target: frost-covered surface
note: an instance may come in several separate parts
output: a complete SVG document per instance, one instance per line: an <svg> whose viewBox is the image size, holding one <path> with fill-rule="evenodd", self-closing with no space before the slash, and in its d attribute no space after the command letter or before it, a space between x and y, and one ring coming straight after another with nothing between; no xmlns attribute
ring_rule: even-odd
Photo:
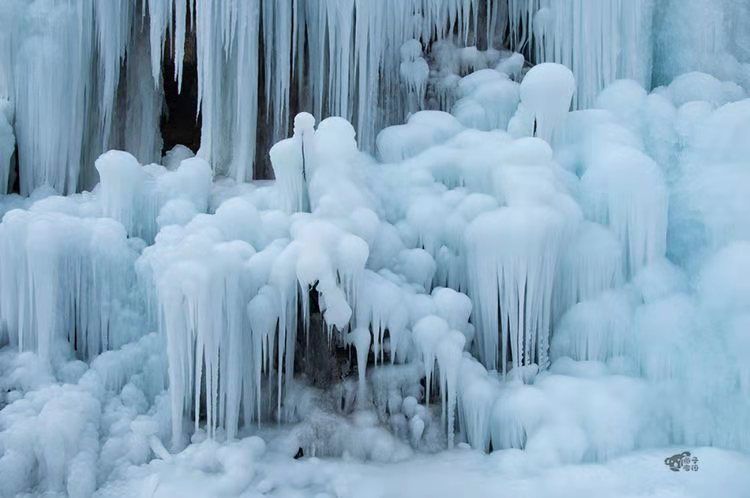
<svg viewBox="0 0 750 498"><path fill-rule="evenodd" d="M656 42L656 61L641 58L642 42L651 54L651 16L682 18L680 8L665 12L648 1L572 2L563 12L557 2L368 2L222 2L64 2L36 0L0 7L0 20L14 29L0 34L0 75L0 151L0 181L17 156L22 194L0 195L0 494L107 496L746 496L750 491L750 283L750 106L745 38L715 39L725 63L698 67L658 64L663 51L679 53L679 42ZM166 39L180 79L187 19L196 19L202 139L197 157L183 145L160 154L161 48ZM253 163L256 122L261 88L278 139L267 153L276 180L246 182ZM750 13L738 3L690 0L690 9L719 16L714 25L739 34ZM520 53L471 45L480 30L507 32L510 46L521 49L534 37L534 67ZM686 449L700 459L698 472L672 472L663 460ZM290 116L292 81L311 93L306 112ZM52 90L23 95L44 84L48 70L64 73ZM581 28L570 19L581 18L597 49L580 50ZM651 73L674 79L651 89ZM99 176L90 192L78 189ZM419 16L399 15L418 6Z"/></svg>
<svg viewBox="0 0 750 498"><path fill-rule="evenodd" d="M226 448L206 443L192 447L173 462L156 462L144 469L126 486L105 488L97 495L103 497L136 496L215 496L220 493L230 495L245 489L245 496L295 497L300 496L326 497L343 496L359 498L424 496L437 498L494 496L503 497L527 496L561 498L588 496L686 498L714 496L719 486L721 495L730 498L745 497L750 482L747 477L750 464L746 455L709 448L688 448L712 462L693 474L664 471L663 455L681 452L682 448L638 452L600 464L591 464L572 467L551 467L524 459L521 454L500 452L487 456L469 449L459 449L437 455L421 456L396 464L380 464L312 458L301 461L280 457L269 450L261 454L254 443L244 440ZM240 473L235 466L246 465Z"/></svg>

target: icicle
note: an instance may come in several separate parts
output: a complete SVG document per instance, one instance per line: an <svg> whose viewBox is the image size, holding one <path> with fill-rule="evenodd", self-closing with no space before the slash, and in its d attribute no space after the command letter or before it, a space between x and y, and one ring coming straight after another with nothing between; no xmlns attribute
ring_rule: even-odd
<svg viewBox="0 0 750 498"><path fill-rule="evenodd" d="M151 69L155 87L161 86L161 77L162 55L164 51L164 44L167 31L172 25L174 0L148 0L149 30L150 49L151 59ZM177 0L178 3L182 0Z"/></svg>
<svg viewBox="0 0 750 498"><path fill-rule="evenodd" d="M441 339L437 346L436 357L439 369L441 390L443 409L443 419L447 429L448 447L452 448L454 444L454 436L455 414L457 402L458 382L459 369L461 364L462 357L462 353L465 343L465 338L463 334L454 330L450 330L446 336Z"/></svg>
<svg viewBox="0 0 750 498"><path fill-rule="evenodd" d="M91 89L88 77L92 58L93 23L92 1L60 2L50 6L50 12L33 12L33 7L23 8L9 28L15 30L22 26L29 26L28 32L12 37L14 66L11 73L14 77L15 129L19 153L20 188L23 195L29 195L36 187L47 184L62 194L76 192L81 167L87 104L86 98ZM36 15L45 22L34 22L26 17ZM38 10L43 7L33 4Z"/></svg>
<svg viewBox="0 0 750 498"><path fill-rule="evenodd" d="M358 326L367 326L372 330L373 340L372 347L377 361L383 350L382 345L384 333L388 329L390 340L390 357L391 363L395 363L402 340L408 335L407 330L409 319L408 310L404 299L403 292L396 284L369 270L363 270L361 278L356 302L354 323Z"/></svg>
<svg viewBox="0 0 750 498"><path fill-rule="evenodd" d="M255 360L253 367L253 376L254 382L243 384L247 392L244 399L250 399L251 395L255 395L256 413L251 410L249 406L245 406L246 415L244 420L247 426L254 415L259 423L261 418L261 376L264 368L270 373L270 352L268 346L274 339L281 309L278 292L273 287L265 286L258 293L248 304L247 310L251 331L252 350Z"/></svg>
<svg viewBox="0 0 750 498"><path fill-rule="evenodd" d="M620 285L624 279L622 271L622 251L618 241L610 231L595 223L585 222L580 224L574 239L563 248L554 294L554 314L555 320L573 304L597 297L601 292Z"/></svg>
<svg viewBox="0 0 750 498"><path fill-rule="evenodd" d="M624 275L629 278L649 263L663 257L666 252L667 212L667 190L662 172L654 161L637 149L611 144L599 148L581 181L584 211L590 219L609 226L621 244Z"/></svg>
<svg viewBox="0 0 750 498"><path fill-rule="evenodd" d="M510 355L513 366L521 366L536 363L542 367L546 366L551 314L551 296L563 227L562 217L548 208L528 206L524 207L506 207L478 216L468 227L465 236L467 255L466 259L469 283L469 295L474 303L473 322L476 326L480 358L488 368L501 367L504 373L508 371L506 359Z"/></svg>
<svg viewBox="0 0 750 498"><path fill-rule="evenodd" d="M198 155L208 160L216 173L227 174L240 182L252 179L252 167L255 157L256 131L258 116L258 55L259 45L260 0L251 0L240 2L214 2L206 0L196 0L195 15L197 19L196 36L199 92L198 97L202 121L200 149Z"/></svg>
<svg viewBox="0 0 750 498"><path fill-rule="evenodd" d="M145 35L145 27L136 22L131 33L131 40L126 60L126 66L125 97L121 107L118 111L118 117L122 121L121 138L112 145L126 150L132 154L143 164L158 162L161 157L162 141L160 131L160 120L164 97L161 82L155 87L150 69L150 46Z"/></svg>
<svg viewBox="0 0 750 498"><path fill-rule="evenodd" d="M287 383L291 382L293 374L293 363L296 341L298 313L298 289L299 285L295 262L299 253L299 245L289 244L278 256L273 263L269 277L269 283L279 291L280 303L280 308L278 329L277 360L277 421L281 421L282 383L283 375L286 374Z"/></svg>
<svg viewBox="0 0 750 498"><path fill-rule="evenodd" d="M102 143L98 145L102 151L108 146L112 123L113 107L116 101L116 92L120 77L120 70L124 61L126 48L130 40L134 5L130 0L114 0L106 2L94 2L94 6L97 34L97 46L99 61L99 79L100 83L99 108Z"/></svg>
<svg viewBox="0 0 750 498"><path fill-rule="evenodd" d="M556 325L551 347L551 355L554 359L566 356L579 361L605 361L632 351L632 317L634 310L629 296L625 292L609 290L594 298L577 303L564 314Z"/></svg>
<svg viewBox="0 0 750 498"><path fill-rule="evenodd" d="M243 1L238 3L238 24L235 47L236 57L236 68L232 68L236 75L236 82L233 90L236 100L236 104L233 108L234 116L232 143L233 147L230 167L228 172L229 176L240 181L252 179L253 175L253 167L256 151L258 108L258 61L259 41L258 32L260 15L258 2L254 1Z"/></svg>
<svg viewBox="0 0 750 498"><path fill-rule="evenodd" d="M314 131L315 118L307 113L301 113L294 119L294 137L277 142L271 149L270 154L277 186L282 200L280 207L289 213L309 211L308 179L313 172L309 171L313 165Z"/></svg>
<svg viewBox="0 0 750 498"><path fill-rule="evenodd" d="M425 383L426 387L425 403L429 405L430 395L430 390L432 383L432 376L434 369L437 353L438 344L443 337L449 335L449 328L447 322L441 318L436 316L428 316L423 318L414 326L413 333L413 337L416 345L420 353L424 366L425 375L426 379Z"/></svg>
<svg viewBox="0 0 750 498"><path fill-rule="evenodd" d="M485 368L473 358L467 355L462 358L460 367L458 385L458 406L459 424L466 436L468 442L473 448L483 451L488 451L490 447L490 423L493 407L498 395L499 383L489 375Z"/></svg>
<svg viewBox="0 0 750 498"><path fill-rule="evenodd" d="M185 51L186 33L188 29L187 20L188 2L192 10L193 0L175 0L174 5L174 39L173 44L174 50L173 55L175 67L175 78L178 84L178 92L181 92L182 86ZM193 17L191 14L191 22L195 23Z"/></svg>
<svg viewBox="0 0 750 498"><path fill-rule="evenodd" d="M6 194L8 190L11 170L11 160L14 154L16 142L12 126L11 127L13 113L10 101L0 97L0 195Z"/></svg>
<svg viewBox="0 0 750 498"><path fill-rule="evenodd" d="M290 82L292 75L291 61L293 55L291 43L294 29L292 25L293 15L293 3L288 1L279 2L275 0L263 0L262 13L262 22L265 52L265 93L267 104L267 110L273 117L273 140L276 141L286 135L288 123Z"/></svg>
<svg viewBox="0 0 750 498"><path fill-rule="evenodd" d="M650 81L651 53L651 26L654 1L646 0L605 0L593 2L586 0L573 0L563 3L552 0L509 0L510 43L513 50L530 52L533 38L535 62L556 62L569 67L575 76L578 88L572 104L577 108L590 107L601 90L612 81L622 78L634 79L646 87Z"/></svg>
<svg viewBox="0 0 750 498"><path fill-rule="evenodd" d="M365 387L367 358L369 354L371 342L371 335L369 330L365 328L357 328L348 334L346 339L348 344L353 345L356 351L359 388L362 392Z"/></svg>
<svg viewBox="0 0 750 498"><path fill-rule="evenodd" d="M153 165L147 168L141 167L132 155L121 151L109 151L98 158L95 164L101 180L97 191L104 215L114 218L123 224L129 235L139 237L151 244L159 228L172 224L186 224L196 213L207 211L211 180L210 166L200 158L187 158L175 171L167 171L162 167Z"/></svg>
<svg viewBox="0 0 750 498"><path fill-rule="evenodd" d="M405 84L407 92L407 115L423 109L429 71L428 64L422 56L422 47L419 41L413 39L406 42L401 46L401 56L400 75L403 83Z"/></svg>
<svg viewBox="0 0 750 498"><path fill-rule="evenodd" d="M146 252L144 263L151 265L156 285L161 317L160 330L166 336L172 413L172 429L173 443L176 447L182 443L182 415L193 411L196 429L198 429L201 400L205 400L206 428L209 437L213 437L219 427L225 428L229 439L236 434L240 406L254 414L257 398L257 365L263 362L258 356L260 339L244 332L249 319L246 313L247 296L241 280L242 270L246 262L254 253L252 247L244 241L221 242L214 240L214 245L206 244L211 234L196 232L191 238L184 235L196 230L189 225L184 231L182 240L166 241L164 248L158 243ZM163 252L177 256L175 261L164 259ZM193 242L204 238L199 246L191 246Z"/></svg>
<svg viewBox="0 0 750 498"><path fill-rule="evenodd" d="M0 225L0 315L0 329L7 330L11 344L22 350L36 351L42 358L51 359L57 343L67 340L76 350L79 357L90 359L103 351L120 346L134 339L132 330L139 330L139 324L126 322L121 307L131 304L129 294L135 283L133 267L137 251L128 243L124 228L112 219L94 218L79 218L67 214L47 212L39 205L34 211L15 210L7 214Z"/></svg>
<svg viewBox="0 0 750 498"><path fill-rule="evenodd" d="M350 117L349 102L351 97L350 86L350 80L352 76L352 71L350 71L352 42L353 38L354 0L340 0L332 2L324 2L326 9L328 32L329 54L328 58L332 74L329 75L329 107L328 111L332 116Z"/></svg>

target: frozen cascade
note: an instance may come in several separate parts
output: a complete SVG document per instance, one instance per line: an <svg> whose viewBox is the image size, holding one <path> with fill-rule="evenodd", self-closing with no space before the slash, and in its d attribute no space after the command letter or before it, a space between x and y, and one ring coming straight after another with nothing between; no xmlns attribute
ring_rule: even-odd
<svg viewBox="0 0 750 498"><path fill-rule="evenodd" d="M622 271L622 250L619 243L610 230L596 223L585 221L579 225L573 239L568 241L562 252L554 292L553 315L556 319L574 304L596 297L606 290L620 286L624 279Z"/></svg>
<svg viewBox="0 0 750 498"><path fill-rule="evenodd" d="M656 84L667 84L680 75L689 71L700 71L715 75L722 80L734 81L746 87L748 83L748 35L747 27L750 20L750 10L744 2L697 0L688 0L682 3L669 0L665 2L656 2L654 21L655 44L659 48L654 53L655 70L654 79ZM681 47L679 51L669 50L676 45Z"/></svg>
<svg viewBox="0 0 750 498"><path fill-rule="evenodd" d="M590 107L598 93L606 86L617 79L628 78L636 80L643 86L650 85L651 73L652 21L654 6L652 0L609 0L598 2L586 0L573 0L563 3L550 0L524 0L510 3L510 26L512 46L531 50L533 37L534 59L540 62L556 62L564 65L572 71L577 82L578 90L574 98L574 107L579 108ZM589 50L581 51L580 46L594 47ZM522 30L524 38L519 39Z"/></svg>
<svg viewBox="0 0 750 498"><path fill-rule="evenodd" d="M293 78L299 82L299 104L318 116L339 115L356 121L361 144L371 149L376 131L396 117L400 118L398 99L383 101L386 106L381 115L370 105L372 99L387 93L399 96L398 65L391 62L397 56L401 43L415 36L427 39L445 37L455 23L462 38L468 36L470 16L477 17L475 2L451 1L449 7L434 7L430 1L384 2L371 5L364 1L282 2L254 0L250 2L196 2L199 76L203 122L201 147L202 155L220 172L238 179L249 179L254 176L247 166L255 160L254 140L258 118L258 88L262 88L272 128L271 136L274 142L286 135L289 123ZM265 81L258 81L259 39L248 35L262 28ZM443 8L453 11L448 28L440 24L446 17ZM423 13L422 25L415 22L410 12ZM382 88L376 76L381 70L385 76ZM232 122L223 116L230 110L236 121ZM231 147L228 156L223 145L229 138ZM306 53L310 58L306 66L302 56Z"/></svg>
<svg viewBox="0 0 750 498"><path fill-rule="evenodd" d="M240 180L253 178L252 164L255 157L256 131L258 111L258 96L259 66L258 59L259 41L257 34L261 25L260 0L216 2L197 0L194 6L199 94L198 101L202 123L199 156L205 158L218 174L224 174ZM267 76L269 82L272 75L267 72ZM184 31L185 27L180 25L179 30ZM183 63L178 60L178 68ZM273 6L273 2L264 3Z"/></svg>
<svg viewBox="0 0 750 498"><path fill-rule="evenodd" d="M291 65L294 54L292 47L292 35L294 31L293 20L293 7L300 8L292 2L277 2L273 0L262 0L262 24L264 44L265 78L265 93L267 100L266 112L273 116L273 142L283 137L286 133L288 123L290 83L292 71ZM346 15L344 8L347 3L351 5L351 1L346 2L336 2L344 12L342 19L349 21L352 14ZM351 46L346 39L346 47ZM330 43L335 46L336 41Z"/></svg>
<svg viewBox="0 0 750 498"><path fill-rule="evenodd" d="M117 148L128 151L144 164L160 160L163 143L159 126L164 99L161 79L156 87L152 78L150 60L151 49L146 32L147 26L140 20L136 20L131 33L131 40L125 63L125 81L118 90L118 98L114 122L117 126L112 131L111 139L107 148ZM90 165L101 151L95 148L88 153L90 157L84 165ZM86 185L96 183L94 178L84 183ZM88 175L93 177L93 172L89 171Z"/></svg>
<svg viewBox="0 0 750 498"><path fill-rule="evenodd" d="M341 332L351 319L369 328L358 328L358 356L362 357L366 338L377 360L385 348L384 331L389 332L391 363L400 355L408 360L409 342L415 342L429 378L436 363L448 434L453 429L454 403L464 403L462 368L458 367L464 344L472 341L473 329L466 321L473 309L466 297L449 289L435 290L430 299L418 301L397 282L384 292L375 290L396 276L363 270L378 227L377 215L349 209L352 218L343 225L315 219L323 214L340 216L319 178L330 178L328 168L345 173L329 159L336 156L352 160L351 144L343 144L337 154L327 154L333 132L340 137L354 132L338 120L326 120L314 131L312 117L301 115L298 122L310 140L310 182L315 216L299 213L291 225L280 212L261 214L251 203L264 203L260 188L247 200L229 199L212 215L196 215L201 209L181 205L179 197L158 209L159 203L142 214L127 209L132 204L148 207L149 185L174 176L176 192L190 192L190 183L180 184L177 175L195 165L199 177L197 204L204 203L208 165L198 159L188 159L171 172L154 165L142 168L132 156L113 151L101 157L102 185L95 191L102 210L131 228L156 219L160 230L154 246L147 249L137 267L147 287L153 275L162 330L168 342L170 393L175 414L203 411L204 398L209 435L224 427L230 437L235 433L242 408L244 424L266 415L261 396L262 372L272 370L270 358L275 348L287 380L292 376L298 301L303 306L302 320L307 320L305 289L313 288L319 293L326 322ZM561 208L569 201L549 166L550 154L536 138L502 142L501 158L512 163L495 172L496 194L506 206L501 208L479 196L459 208L469 223L466 235L469 288L476 314L480 357L497 365L499 353L514 362L513 378L528 378L524 367L547 364L546 343L558 291L563 293L561 309L579 300L584 301L619 283L619 246L607 229L590 221L576 227L578 216L573 209L563 217L543 205ZM605 360L632 350L622 328L570 328L566 317L555 334L562 340L569 330L585 332L570 347L554 338L552 356ZM434 263L423 249L401 250L390 266L428 291ZM490 426L459 408L459 424L479 423L469 441L486 449ZM581 262L561 251L562 239L572 237L583 245ZM484 319L485 296L493 293L502 315ZM173 417L173 439L178 446L183 439L181 416ZM248 340L242 349L253 353L240 359L230 353L238 341ZM435 233L421 242L433 252L444 235ZM438 338L434 328L421 325L430 316L444 324ZM499 435L498 444L518 446L519 437ZM559 275L568 275L570 290L561 290L555 282ZM286 234L287 226L292 242L270 242L269 236ZM584 255L588 247L604 259L595 263ZM289 142L297 155L304 150L298 138ZM620 327L631 313L626 312L612 323ZM248 221L246 231L231 221L240 218ZM476 278L494 272L495 277L488 283ZM508 345L500 352L498 330ZM355 231L356 237L343 235L342 227ZM410 269L414 265L427 267L427 273ZM580 304L584 319L594 316ZM491 272L477 269L489 261ZM358 181L352 171L346 172L350 181ZM457 202L448 197L430 202ZM237 335L244 326L253 333ZM401 303L385 295L401 295ZM536 256L528 251L528 247L538 247ZM276 320L282 324L276 337ZM488 291L475 289L486 283ZM487 225L498 226L487 233ZM272 188L285 189L281 182Z"/></svg>
<svg viewBox="0 0 750 498"><path fill-rule="evenodd" d="M563 228L563 221L560 215L544 207L505 207L480 215L467 228L465 239L467 247L467 270L469 282L469 294L474 304L474 315L480 358L488 368L500 368L505 374L512 366L518 367L535 363L545 367L548 360L548 349L551 320L551 297Z"/></svg>
<svg viewBox="0 0 750 498"><path fill-rule="evenodd" d="M128 311L133 305L130 301L135 278L133 267L138 248L137 243L129 243L122 225L108 218L80 217L59 211L52 197L48 203L40 202L31 211L14 210L6 214L0 227L2 261L0 265L0 284L3 290L0 305L3 332L10 343L23 351L31 350L48 359L57 352L57 344L66 340L85 358L92 358L100 352L117 347L134 339L133 327L138 325Z"/></svg>
<svg viewBox="0 0 750 498"><path fill-rule="evenodd" d="M666 251L667 205L667 191L662 172L653 160L638 150L627 147L612 146L602 153L587 169L581 180L584 210L591 219L609 226L621 244L624 275L631 277L649 263L665 255Z"/></svg>
<svg viewBox="0 0 750 498"><path fill-rule="evenodd" d="M414 326L413 333L414 341L424 366L426 381L426 390L425 399L429 402L434 369L437 363L439 371L439 384L442 397L442 416L448 432L448 444L451 448L454 443L454 421L457 399L459 369L461 364L462 354L466 339L462 333L456 330L451 330L447 321L439 316L429 315L419 320Z"/></svg>
<svg viewBox="0 0 750 498"><path fill-rule="evenodd" d="M407 108L414 112L423 108L429 73L429 68L427 63L423 57L422 47L418 40L409 40L402 45L401 50L401 56L400 75L407 88Z"/></svg>
<svg viewBox="0 0 750 498"><path fill-rule="evenodd" d="M512 0L289 0L176 0L10 0L0 11L0 49L0 346L0 481L10 494L137 495L186 489L212 495L341 493L340 482L326 483L334 464L370 470L361 459L403 466L443 457L438 450L467 444L481 452L450 451L450 461L488 462L502 472L562 466L567 470L659 457L663 448L696 447L710 477L713 457L730 448L735 460L750 448L749 288L748 155L747 26L750 10L732 1L687 0L683 12L670 2ZM159 128L164 101L165 64L173 64L178 88L197 63L202 142L197 154L180 144L164 154ZM650 24L663 27L705 13L707 21L656 34ZM282 462L303 450L291 481ZM264 174L266 150L276 180L245 181ZM705 39L678 46L690 26Z"/></svg>
<svg viewBox="0 0 750 498"><path fill-rule="evenodd" d="M197 415L205 408L207 429L211 436L221 427L231 439L239 426L240 406L244 425L267 414L270 407L261 408L262 371L271 374L274 361L277 366L277 417L281 412L282 393L292 381L299 320L307 334L310 309L307 291L317 292L323 317L329 328L329 341L334 329L343 332L348 327L368 252L367 244L355 235L347 233L334 223L303 213L291 218L280 211L259 213L251 200L240 198L227 199L213 214L199 214L183 226L176 224L161 227L154 244L146 249L137 264L145 286L155 286L158 323L167 340L171 402L173 413L173 445L180 445L183 437L181 414L193 415L197 430L199 422ZM289 172L301 176L301 136L286 140L289 154L281 154L283 141L273 153L275 165L299 162L299 169ZM336 126L325 119L316 130L303 114L295 121L312 142L315 137L325 143L327 129ZM273 188L281 207L291 211L297 207L286 204L288 185L281 180ZM205 166L201 159L186 159L175 172L162 173L157 179L178 174L192 164ZM325 167L309 169L311 183L315 174L325 174ZM159 219L165 214L169 201L160 212ZM233 219L243 219L245 224L238 226ZM366 354L369 344L358 354ZM308 166L316 164L313 156ZM251 334L241 333L249 328Z"/></svg>
<svg viewBox="0 0 750 498"><path fill-rule="evenodd" d="M226 428L228 437L232 437L237 427L242 405L242 418L247 425L258 416L260 393L258 369L267 362L272 350L274 334L266 320L258 316L256 309L262 303L270 306L266 312L273 315L281 304L271 291L262 289L269 278L267 265L281 252L278 244L266 245L261 235L263 221L254 206L239 198L225 203L212 215L198 215L185 226L171 225L160 230L154 245L145 250L138 262L138 270L145 285L154 286L159 328L166 339L173 423L172 430L173 444L182 445L182 413L201 413L201 399L205 399L207 431L213 435L218 427ZM251 229L238 231L231 220L238 216L249 221ZM284 350L280 343L278 349L282 355ZM196 414L195 423L197 429L199 420ZM252 334L242 333L249 328Z"/></svg>
<svg viewBox="0 0 750 498"><path fill-rule="evenodd" d="M126 49L130 40L134 17L131 11L135 6L133 2L128 0L116 0L111 2L99 3L94 4L94 14L96 18L97 31L96 36L96 47L101 59L99 67L100 74L98 80L101 86L99 90L101 96L98 102L102 141L101 148L105 150L109 143L118 86L122 64L125 58ZM158 75L153 78L159 83ZM156 55L161 53L157 50Z"/></svg>
<svg viewBox="0 0 750 498"><path fill-rule="evenodd" d="M452 111L461 123L470 127L484 130L505 129L516 110L519 98L519 85L504 73L490 69L483 69L472 73L460 79L458 83L457 92L460 97L454 105ZM498 109L497 102L503 102L503 106Z"/></svg>
<svg viewBox="0 0 750 498"><path fill-rule="evenodd" d="M27 195L38 186L48 184L61 193L71 193L77 191L86 130L87 88L88 74L91 64L94 22L91 2L58 2L46 6L39 1L26 6L12 3L11 9L17 9L16 16L10 16L4 30L20 30L21 26L29 26L22 36L10 35L12 68L7 71L15 78L9 95L15 104L15 133L19 151L18 155L21 193Z"/></svg>
<svg viewBox="0 0 750 498"><path fill-rule="evenodd" d="M673 24L684 9L654 9L650 0L589 2L576 0L567 9L547 0L453 0L447 1L421 0L370 2L363 0L289 1L117 0L110 2L39 0L29 3L12 1L1 19L13 36L2 37L1 49L8 54L0 96L15 101L16 117L13 126L18 143L22 190L26 195L44 183L65 194L97 183L92 160L112 145L127 149L142 162L154 161L153 150L160 147L158 136L163 54L171 59L181 89L187 33L195 32L199 90L198 109L202 120L200 156L209 162L216 173L242 180L269 175L262 164L256 164L256 144L286 136L293 108L307 109L317 116L340 115L354 123L363 149L374 150L377 131L404 118L404 109L418 109L428 82L425 59L414 52L416 42L426 48L452 38L477 54L476 43L483 38L492 50L504 43L537 62L556 62L569 66L577 80L573 106L590 107L599 91L617 78L630 78L648 86L651 72L652 16ZM746 74L741 45L723 41L716 46L736 58L734 74ZM738 33L749 11L735 7L733 22ZM661 51L657 62L667 68L670 53ZM711 10L700 0L692 0L691 9ZM66 168L55 168L57 154L65 158ZM120 116L127 116L127 129L118 131ZM272 127L266 138L262 115ZM61 49L76 57L69 59L59 56ZM592 45L597 50L582 51L578 47ZM599 41L591 45L588 35ZM510 38L503 39L507 26Z"/></svg>
<svg viewBox="0 0 750 498"><path fill-rule="evenodd" d="M551 345L551 357L554 359L567 356L576 360L603 361L632 352L632 319L634 304L631 296L621 291L607 291L595 297L579 302L568 309L557 322Z"/></svg>
<svg viewBox="0 0 750 498"><path fill-rule="evenodd" d="M102 204L103 214L122 223L129 235L138 237L151 243L160 227L171 224L183 224L191 219L195 214L205 212L208 208L208 199L211 186L211 168L204 160L197 158L188 158L180 162L179 166L170 172L163 166L155 164L141 166L133 156L126 152L112 150L100 156L95 163L100 179L97 193Z"/></svg>
<svg viewBox="0 0 750 498"><path fill-rule="evenodd" d="M11 2L4 14L10 39L6 48L11 56L3 72L14 77L3 93L13 101L15 106L14 128L17 142L21 192L27 195L38 186L49 185L61 193L71 193L97 183L90 175L95 157L112 144L123 140L115 128L115 116L122 112L131 119L131 114L137 113L140 120L144 120L143 105L155 94L153 80L148 91L136 90L138 82L133 80L135 65L128 62L127 78L122 78L121 66L126 50L135 54L141 26L140 16L132 1L117 0L112 2ZM147 126L145 122L137 129L130 129L137 139L126 139L123 145L135 153L148 146ZM128 99L122 111L117 111L118 88L127 88ZM156 127L161 111L160 105L152 105L156 118ZM140 159L152 160L152 156Z"/></svg>
<svg viewBox="0 0 750 498"><path fill-rule="evenodd" d="M318 293L318 304L327 329L327 340L355 345L362 387L370 349L376 362L382 362L388 333L391 363L409 360L413 325L431 313L439 313L453 329L433 345L431 356L439 367L446 428L452 432L456 399L458 358L474 331L468 323L472 305L466 296L450 289L437 289L427 296L435 261L422 249L404 250L394 254L390 269L403 271L409 282L384 269L378 273L364 269L379 223L376 214L361 207L338 212L331 195L338 187L331 172L356 179L356 171L342 170L341 159L357 160L352 126L338 118L325 119L314 130L311 115L297 116L298 135L279 143L273 154L276 167L291 167L290 174L302 180L300 153L305 152L312 213L296 212L290 217L279 210L261 214L252 205L263 197L229 198L211 215L196 215L187 225L162 226L153 246L146 249L137 266L145 286L155 285L158 325L167 338L171 402L173 409L173 444L179 445L183 437L181 414L190 415L205 411L212 414L206 422L210 436L222 427L230 438L238 428L237 406L244 406L243 425L265 416L270 408L260 396L263 371L271 375L276 364L276 412L281 414L283 394L291 389L298 333L305 333L305 342L322 338L309 336L310 310L309 292ZM221 351L235 351L232 335L249 325L250 335L239 335L253 353L236 360ZM281 179L271 187L279 206L288 209L288 184ZM246 229L232 224L232 218L246 219ZM418 333L414 340L427 347ZM241 302L248 302L246 318ZM175 172L182 170L191 159L187 159ZM222 371L235 372L239 377L228 376ZM363 197L352 197L352 202L359 203ZM352 141L340 141L347 133ZM277 234L273 243L267 235Z"/></svg>

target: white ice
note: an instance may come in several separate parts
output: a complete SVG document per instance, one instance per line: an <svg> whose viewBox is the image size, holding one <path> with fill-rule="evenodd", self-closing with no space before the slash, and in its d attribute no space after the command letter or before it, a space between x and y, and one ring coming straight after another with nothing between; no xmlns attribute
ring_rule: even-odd
<svg viewBox="0 0 750 498"><path fill-rule="evenodd" d="M66 496L581 496L745 496L750 446L750 285L750 98L750 8L733 1L431 0L162 1L7 0L0 13L0 495ZM201 120L199 151L178 145L164 152L159 122L166 108L164 72L172 63L179 88L197 84L196 114ZM700 460L698 471L671 472L663 460L688 449ZM186 81L193 62L198 81Z"/></svg>

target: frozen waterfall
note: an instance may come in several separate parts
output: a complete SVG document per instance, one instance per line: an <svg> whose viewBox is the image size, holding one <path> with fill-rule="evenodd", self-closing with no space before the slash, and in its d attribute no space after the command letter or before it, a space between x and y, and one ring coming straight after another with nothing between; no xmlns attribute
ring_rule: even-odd
<svg viewBox="0 0 750 498"><path fill-rule="evenodd" d="M580 496L747 496L750 481L750 119L750 6L732 0L4 0L0 13L0 496L517 496L542 496L568 488Z"/></svg>

